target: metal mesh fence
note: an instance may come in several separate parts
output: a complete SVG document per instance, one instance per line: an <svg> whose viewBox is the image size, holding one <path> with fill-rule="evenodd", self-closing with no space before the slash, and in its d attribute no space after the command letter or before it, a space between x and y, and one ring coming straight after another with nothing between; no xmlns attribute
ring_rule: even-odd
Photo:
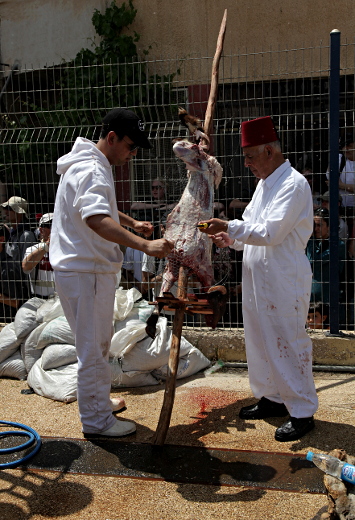
<svg viewBox="0 0 355 520"><path fill-rule="evenodd" d="M119 209L139 219L154 221L158 231L160 222L165 219L170 206L179 200L187 181L185 166L175 156L172 149L173 139L188 135L178 119L178 106L203 120L208 100L212 57L199 57L153 60L138 62L86 64L78 61L37 70L24 67L20 70L4 68L1 81L0 198L3 203L13 196L23 197L29 204L27 225L34 231L38 228L38 215L53 211L57 183L56 164L57 158L69 151L78 135L96 141L101 120L107 111L116 106L129 107L145 120L153 150L141 150L128 168L115 168L116 195ZM221 57L219 87L212 139L212 151L224 169L223 179L215 195L214 214L230 219L240 217L255 188L255 179L244 167L239 141L239 125L244 120L270 114L278 128L284 154L298 170L308 175L313 192L315 209L327 203L321 197L327 190L329 111L329 46L255 52L241 51ZM242 327L241 300L241 271L242 253L213 248L215 280L227 279L230 298L221 327ZM341 262L341 329L354 329L354 291L352 223L352 210L339 209L347 230L344 235L345 255ZM354 45L346 43L341 48L341 70L340 127L342 137L354 126ZM330 278L329 265L324 254L317 269L323 285ZM187 318L187 322L196 326L203 324L199 317ZM8 321L4 304L0 310L0 321ZM161 187L161 199L157 199L159 189L151 190L154 184ZM354 183L354 174L349 172L349 182ZM10 291L3 285L2 294ZM8 213L3 209L3 222ZM26 296L16 298L21 303Z"/></svg>

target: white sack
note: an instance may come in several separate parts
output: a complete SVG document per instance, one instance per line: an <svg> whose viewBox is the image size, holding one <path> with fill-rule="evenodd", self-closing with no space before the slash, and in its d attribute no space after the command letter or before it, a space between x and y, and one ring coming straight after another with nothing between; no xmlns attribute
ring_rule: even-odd
<svg viewBox="0 0 355 520"><path fill-rule="evenodd" d="M206 368L210 365L210 361L197 349L193 346L188 354L182 357L180 357L178 365L177 374L177 379L188 377ZM165 365L151 372L153 376L159 379L166 380L168 373L168 364Z"/></svg>
<svg viewBox="0 0 355 520"><path fill-rule="evenodd" d="M37 309L36 319L38 323L47 322L51 321L56 318L64 315L64 313L58 295L54 295L56 296L50 298L44 302L38 310Z"/></svg>
<svg viewBox="0 0 355 520"><path fill-rule="evenodd" d="M135 370L142 371L151 371L160 367L168 363L170 351L170 347L172 335L171 329L167 326L167 319L164 317L159 317L156 329L156 336L154 340L145 334L145 338L138 342L129 350L124 350L121 359L122 368L124 372ZM180 352L180 357L185 356L193 347L185 338L181 337ZM127 327L130 325L127 322Z"/></svg>
<svg viewBox="0 0 355 520"><path fill-rule="evenodd" d="M122 356L124 352L128 352L137 342L141 340L148 335L145 333L146 324L137 319L127 319L123 321L118 321L115 326L116 331L111 340L110 352L110 356L116 359Z"/></svg>
<svg viewBox="0 0 355 520"><path fill-rule="evenodd" d="M44 322L35 328L27 337L24 342L21 346L21 354L24 362L28 374L35 362L41 357L42 351L37 349L37 344L41 333L46 325Z"/></svg>
<svg viewBox="0 0 355 520"><path fill-rule="evenodd" d="M38 394L44 397L62 402L69 403L77 399L77 363L72 364L46 371L42 368L41 363L42 359L39 359L33 366L27 378L28 385Z"/></svg>
<svg viewBox="0 0 355 520"><path fill-rule="evenodd" d="M59 343L75 345L74 336L69 325L69 324L64 316L59 316L59 317L47 323L42 332L40 336L37 344L37 348L41 349L45 347L50 344Z"/></svg>
<svg viewBox="0 0 355 520"><path fill-rule="evenodd" d="M141 293L135 288L127 290L122 289L122 287L120 287L116 290L115 295L114 308L113 319L120 321L125 319L129 314L133 308L134 302L142 297Z"/></svg>
<svg viewBox="0 0 355 520"><path fill-rule="evenodd" d="M0 335L0 363L12 355L19 347L21 343L21 339L22 338L18 339L15 332L15 327L14 323L9 323L1 330Z"/></svg>
<svg viewBox="0 0 355 520"><path fill-rule="evenodd" d="M150 372L132 371L127 372L123 372L120 364L111 359L110 358L111 374L111 388L133 387L150 386L159 384L159 382L152 376Z"/></svg>
<svg viewBox="0 0 355 520"><path fill-rule="evenodd" d="M27 376L27 372L23 361L20 353L21 352L17 351L5 360L0 363L0 377L6 377L18 379L25 380Z"/></svg>
<svg viewBox="0 0 355 520"><path fill-rule="evenodd" d="M36 316L38 308L43 304L45 300L35 297L30 299L21 306L17 312L14 320L15 332L18 339L21 339L27 336L38 324L36 320Z"/></svg>
<svg viewBox="0 0 355 520"><path fill-rule="evenodd" d="M76 349L74 345L62 344L50 344L42 350L42 361L41 365L44 370L48 370L73 363L77 363Z"/></svg>

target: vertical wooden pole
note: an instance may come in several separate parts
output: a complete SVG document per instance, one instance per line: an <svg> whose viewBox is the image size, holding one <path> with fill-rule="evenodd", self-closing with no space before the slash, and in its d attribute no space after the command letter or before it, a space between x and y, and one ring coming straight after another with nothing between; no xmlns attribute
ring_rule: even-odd
<svg viewBox="0 0 355 520"><path fill-rule="evenodd" d="M183 302L180 307L176 309L173 324L172 335L167 376L165 388L164 399L156 432L153 438L153 443L157 445L163 445L165 440L170 423L173 405L175 396L176 378L179 360L180 344L185 311L186 306ZM182 265L179 270L178 287L177 297L180 299L185 299L187 295L187 278L185 270Z"/></svg>

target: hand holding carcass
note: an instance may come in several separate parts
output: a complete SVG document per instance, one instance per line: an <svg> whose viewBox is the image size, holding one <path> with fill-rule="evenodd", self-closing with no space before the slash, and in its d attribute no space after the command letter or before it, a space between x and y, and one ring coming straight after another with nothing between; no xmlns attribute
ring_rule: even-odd
<svg viewBox="0 0 355 520"><path fill-rule="evenodd" d="M150 256L154 256L159 258L163 258L167 256L171 251L173 249L174 245L173 243L166 240L167 239L161 238L163 239L159 239L151 241L147 241L145 249L145 253Z"/></svg>
<svg viewBox="0 0 355 520"><path fill-rule="evenodd" d="M209 235L214 235L221 232L226 232L228 228L228 222L224 220L215 218L202 222L198 222L197 226L202 233L206 233ZM202 224L207 224L207 227L202 226Z"/></svg>

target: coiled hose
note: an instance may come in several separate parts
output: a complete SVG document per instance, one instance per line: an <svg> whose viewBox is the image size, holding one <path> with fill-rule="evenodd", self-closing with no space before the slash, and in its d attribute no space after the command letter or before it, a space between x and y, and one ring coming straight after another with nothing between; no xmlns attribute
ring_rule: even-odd
<svg viewBox="0 0 355 520"><path fill-rule="evenodd" d="M0 432L0 439L4 437L11 436L24 436L29 437L27 441L20 445L8 448L0 449L0 455L20 451L28 448L36 443L32 450L28 454L21 458L14 461L9 462L0 464L0 469L11 468L16 467L24 463L35 455L39 450L42 444L41 439L39 435L35 430L28 426L24 425L20 423L4 421L0 421L0 425L7 425L13 427L20 428L17 430L12 430Z"/></svg>

